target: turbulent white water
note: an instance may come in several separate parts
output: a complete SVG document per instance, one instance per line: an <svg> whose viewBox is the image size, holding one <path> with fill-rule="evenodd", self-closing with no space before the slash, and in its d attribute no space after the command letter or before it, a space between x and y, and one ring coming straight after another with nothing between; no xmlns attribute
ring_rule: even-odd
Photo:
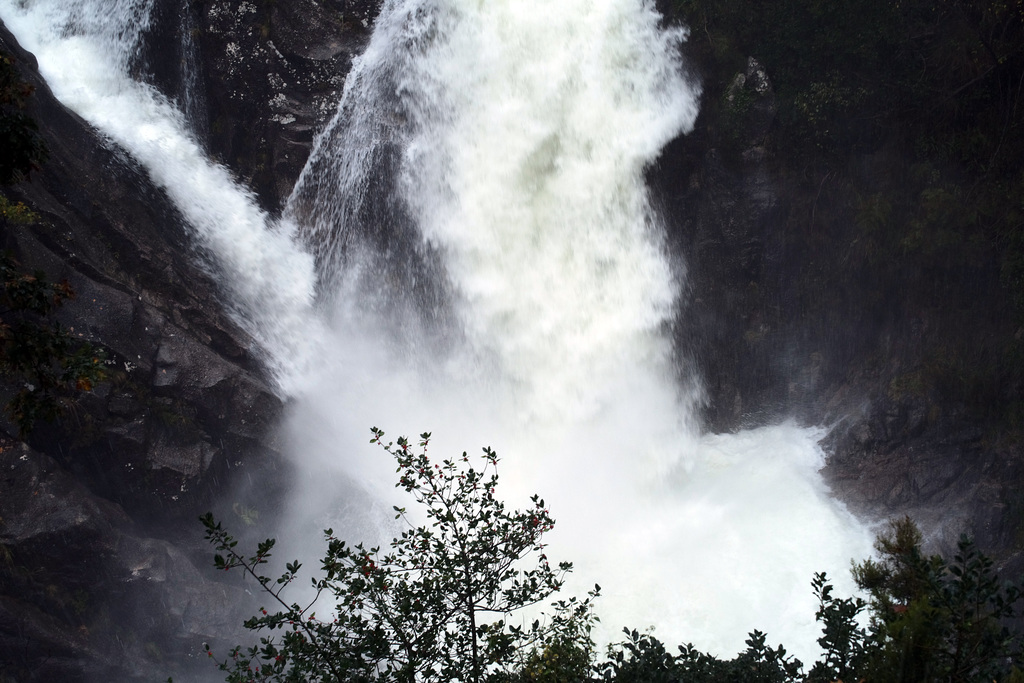
<svg viewBox="0 0 1024 683"><path fill-rule="evenodd" d="M605 590L598 607L608 638L623 627L651 627L667 643L690 641L724 655L737 651L753 627L810 660L816 650L810 577L822 569L841 580L851 559L868 555L865 530L831 499L819 476L821 432L784 425L729 435L701 435L693 424L699 381L678 382L668 332L684 274L665 252L660 224L648 201L642 171L668 141L693 125L698 93L683 76L677 48L682 33L662 28L650 4L637 0L564 0L554 3L499 0L393 0L386 2L366 53L353 68L336 118L322 134L280 225L269 222L227 172L205 158L172 103L124 75L130 34L146 21L144 7L96 0L0 0L0 15L35 55L55 94L136 158L175 201L213 262L238 319L256 336L282 386L297 398L287 435L305 473L295 513L305 519L339 505L330 470L356 478L390 507L392 466L365 443L371 424L397 434L434 431L436 453L493 445L501 454L511 503L539 491L558 520L549 555L575 561L577 593L598 581Z"/></svg>

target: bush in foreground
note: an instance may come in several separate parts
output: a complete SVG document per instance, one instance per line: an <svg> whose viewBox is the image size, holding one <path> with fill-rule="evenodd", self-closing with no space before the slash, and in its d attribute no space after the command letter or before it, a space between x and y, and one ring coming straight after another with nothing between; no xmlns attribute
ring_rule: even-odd
<svg viewBox="0 0 1024 683"><path fill-rule="evenodd" d="M394 511L409 527L384 550L348 544L326 529L327 552L322 562L322 577L312 579L313 597L305 604L289 602L282 595L301 569L295 561L276 580L262 573L275 541L263 541L251 556L237 552L237 543L209 513L201 519L216 550L215 567L240 570L259 583L271 604L244 625L262 634L259 645L234 649L221 659L207 649L229 682L456 681L467 683L579 683L595 681L626 683L822 683L869 681L873 683L990 682L1022 683L1020 637L1007 628L1023 595L1018 587L1001 585L991 562L964 537L953 560L921 555L921 535L909 518L892 521L876 542L877 557L853 566L854 579L870 598L836 598L825 574L817 574L811 585L819 601L822 657L807 670L781 646L772 648L763 632L752 631L745 652L725 661L685 644L672 653L651 634L625 629L625 640L611 647L599 662L591 636L598 586L586 598L555 601L545 616L525 624L521 611L544 602L560 589L571 564L552 566L544 553L543 535L555 524L538 495L525 510L508 510L496 496L498 457L485 447L478 468L464 452L459 459L433 461L426 455L430 434L422 434L418 451L403 438L385 444L376 428L372 440L397 460L400 486L417 502L426 522L417 526L402 507Z"/></svg>
<svg viewBox="0 0 1024 683"><path fill-rule="evenodd" d="M422 526L411 523L404 508L395 507L396 519L406 519L409 527L384 550L348 544L326 529L327 552L322 562L322 578L312 580L315 596L305 605L287 602L281 593L294 581L301 565L291 562L276 580L262 573L275 541L265 540L250 557L235 551L236 542L209 514L202 518L209 539L216 547L215 565L221 570L239 569L258 581L271 603L245 626L266 633L259 646L244 650L237 648L218 664L230 681L458 681L511 680L516 671L543 671L545 656L585 663L580 669L585 674L591 660L591 599L557 602L548 618L525 625L514 623L512 616L551 597L561 586L572 565L565 562L552 566L544 552L543 536L554 524L542 499L535 495L527 509L510 511L496 496L498 455L485 448L477 467L465 453L458 459L432 461L427 452L430 434L422 434L418 452L403 438L385 445L382 432L375 429L373 440L396 459L400 476L397 485L413 497L427 521Z"/></svg>

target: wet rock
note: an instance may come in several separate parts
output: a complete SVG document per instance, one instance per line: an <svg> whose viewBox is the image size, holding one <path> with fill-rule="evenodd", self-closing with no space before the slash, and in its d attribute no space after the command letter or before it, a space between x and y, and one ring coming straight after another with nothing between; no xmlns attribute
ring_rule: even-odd
<svg viewBox="0 0 1024 683"><path fill-rule="evenodd" d="M315 134L334 115L344 81L353 59L369 40L369 30L379 8L379 2L344 2L324 0L302 0L286 3L258 3L235 0L208 0L198 4L201 21L198 44L204 69L202 87L208 102L210 148L239 172L267 209L275 212L285 201L309 154Z"/></svg>
<svg viewBox="0 0 1024 683"><path fill-rule="evenodd" d="M748 161L755 154L763 158L764 152L762 146L774 122L777 111L776 99L773 87L766 71L757 59L750 57L743 72L737 74L725 92L726 108L726 116L735 119L729 123L734 129L738 144Z"/></svg>
<svg viewBox="0 0 1024 683"><path fill-rule="evenodd" d="M138 168L96 136L88 126L53 100L43 82L28 72L37 87L32 110L50 147L50 160L32 181L13 190L44 217L38 225L6 227L3 246L12 249L27 267L44 269L52 279L66 278L78 294L75 301L59 310L59 321L77 337L98 343L107 351L109 381L82 403L87 410L54 429L38 430L31 443L80 469L97 492L135 512L166 505L184 512L210 496L211 469L222 470L229 459L266 462L277 457L266 433L272 429L282 404L261 375L262 368L251 352L252 341L225 316L215 284L203 270L179 215L164 194L153 187ZM31 64L31 59L7 35L2 46Z"/></svg>
<svg viewBox="0 0 1024 683"><path fill-rule="evenodd" d="M186 444L177 444L164 439L157 439L147 454L147 462L152 470L168 469L175 475L180 475L186 481L195 479L207 470L211 463L216 452L215 448L207 441L202 441Z"/></svg>
<svg viewBox="0 0 1024 683"><path fill-rule="evenodd" d="M91 493L53 459L7 438L0 443L0 545L5 559L0 565L0 669L17 681L100 680L136 681L189 673L189 662L198 660L203 641L239 636L240 606L249 604L240 588L212 582L179 548L164 540L144 536L123 509Z"/></svg>
<svg viewBox="0 0 1024 683"><path fill-rule="evenodd" d="M953 552L960 534L970 535L1008 571L1023 565L1016 510L1024 474L1016 445L987 443L984 435L965 418L936 424L934 417L920 414L926 404L919 399L903 404L901 399L881 398L868 410L847 418L833 429L825 444L831 455L823 472L837 496L861 517L872 521L909 514L925 532L929 552Z"/></svg>
<svg viewBox="0 0 1024 683"><path fill-rule="evenodd" d="M1023 485L1019 440L976 408L989 399L996 413L1019 391L999 385L998 360L1006 347L1009 314L997 302L1004 299L995 270L971 266L962 291L943 279L942 289L924 273L903 272L875 254L853 267L859 239L857 216L835 182L836 170L793 169L773 141L777 104L768 73L752 58L744 70L716 88L708 86L695 132L670 144L650 172L651 187L664 217L673 251L685 261L686 287L674 328L682 377L699 376L705 393L702 416L709 431L727 431L789 419L833 427L826 444L830 457L824 473L835 494L868 521L908 513L921 523L936 549L951 549L961 532L973 533L980 545L1008 567L1021 563L1020 505L1014 504ZM867 185L900 161L879 148L841 162L821 159L819 163L845 163ZM970 409L965 391L983 396Z"/></svg>
<svg viewBox="0 0 1024 683"><path fill-rule="evenodd" d="M723 96L727 131L720 136L721 145L711 146L697 136L682 138L668 146L650 179L661 200L674 252L681 253L685 261L687 289L676 325L676 348L688 356L679 359L682 373L700 373L708 396L703 416L710 429L725 431L746 425L761 424L781 414L793 391L793 375L782 377L774 359L779 353L771 290L763 285L773 258L768 248L780 204L778 182L772 175L764 140L774 121L777 107L770 81L760 64L752 57L743 72L737 74ZM804 382L816 381L817 371L807 373Z"/></svg>
<svg viewBox="0 0 1024 683"><path fill-rule="evenodd" d="M209 277L174 206L127 157L55 101L32 68L33 61L0 26L0 48L16 56L36 90L30 110L50 148L50 159L31 181L4 192L30 205L42 218L34 225L4 224L0 240L27 269L43 269L52 280L68 279L78 297L59 310L58 321L75 336L101 346L107 357L107 381L80 399L57 424L37 426L27 446L6 437L0 445L0 644L0 670L19 681L78 681L190 680L187 669L203 640L230 632L243 618L232 606L246 604L239 588L210 581L196 515L237 501L222 500L239 480L259 490L269 509L288 477L271 435L283 407L252 352L252 341L225 315L215 283ZM2 417L0 431L16 432ZM10 387L0 385L0 394L10 396Z"/></svg>

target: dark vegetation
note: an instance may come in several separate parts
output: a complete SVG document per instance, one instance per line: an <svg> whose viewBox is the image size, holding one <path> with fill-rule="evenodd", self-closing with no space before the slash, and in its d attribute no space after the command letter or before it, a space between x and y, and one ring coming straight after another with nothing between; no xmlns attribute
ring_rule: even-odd
<svg viewBox="0 0 1024 683"><path fill-rule="evenodd" d="M28 178L30 174L47 156L46 147L39 135L36 123L24 110L28 99L32 94L33 87L20 79L14 60L11 56L0 53L0 140L3 144L4 153L0 157L0 185L9 185Z"/></svg>
<svg viewBox="0 0 1024 683"><path fill-rule="evenodd" d="M55 310L74 297L75 293L67 281L51 282L42 271L24 272L10 254L1 254L0 262L0 372L21 386L7 402L5 407L23 439L38 421L53 421L61 415L75 391L88 391L104 376L102 352L91 344L77 339L52 318ZM20 79L13 58L0 53L0 145L5 151L0 157L0 187L27 180L47 157L46 146L38 135L36 123L23 111L33 88ZM39 216L22 202L13 202L0 193L0 229L19 224L29 225L40 221Z"/></svg>
<svg viewBox="0 0 1024 683"><path fill-rule="evenodd" d="M22 385L5 406L22 439L26 437L38 421L52 422L62 415L76 391L90 391L95 383L105 378L102 351L91 344L77 339L50 316L53 311L75 296L67 281L51 283L43 272L27 273L21 271L10 255L0 255L0 277L3 287L0 299L0 370L9 378L17 380Z"/></svg>
<svg viewBox="0 0 1024 683"><path fill-rule="evenodd" d="M215 567L225 571L237 568L261 585L271 605L245 624L249 629L276 634L263 638L259 647L233 650L219 665L232 682L259 680L316 681L511 681L517 664L529 670L543 667L543 652L561 652L561 666L585 674L592 646L589 635L594 620L590 600L557 602L550 618L528 625L518 624L510 617L543 601L561 588L570 563L550 564L541 539L554 523L542 499L534 495L529 509L509 511L496 495L498 455L486 448L476 468L465 453L457 459L431 460L427 453L429 434L422 434L418 450L403 438L385 445L382 432L375 429L373 439L398 462L399 486L417 502L418 509L393 508L408 528L384 550L349 544L326 529L328 550L322 562L322 578L312 580L313 594L304 606L287 602L282 594L301 569L297 562L287 564L285 573L275 581L262 573L275 541L262 542L251 557L235 551L236 542L209 513L202 518L210 542L216 546Z"/></svg>
<svg viewBox="0 0 1024 683"><path fill-rule="evenodd" d="M811 585L819 601L822 658L807 669L781 645L772 648L765 633L751 632L744 652L727 661L685 645L672 652L651 634L625 629L625 639L599 657L591 636L600 586L585 599L556 601L547 614L530 621L521 610L546 601L560 589L571 564L563 562L553 568L546 555L542 536L555 525L542 500L534 496L528 509L509 511L496 495L498 457L485 448L479 470L465 453L460 458L432 461L427 454L429 434L422 435L418 450L404 438L384 445L376 428L373 439L398 461L399 486L415 500L425 517L394 507L407 528L384 550L348 544L326 529L328 549L304 602L289 602L286 595L302 568L298 562L288 563L278 579L264 572L276 542L268 538L251 555L237 550L237 542L209 513L202 518L210 542L216 547L215 566L222 571L236 570L260 587L268 604L244 625L262 636L258 646L235 648L220 658L207 646L209 655L232 683L255 681L446 681L502 683L615 681L624 683L830 683L837 681L913 683L1021 682L1021 634L1007 628L1023 596L1020 586L1001 584L991 562L963 537L952 560L921 555L922 536L909 517L893 521L876 539L877 557L853 566L854 579L870 600L835 597L825 574L816 574Z"/></svg>
<svg viewBox="0 0 1024 683"><path fill-rule="evenodd" d="M1024 316L1024 6L1013 0L783 0L671 0L659 4L671 22L686 23L692 31L685 49L703 83L702 110L694 140L699 148L713 147L738 166L750 140L750 96L730 94L730 85L753 56L773 82L776 111L771 128L755 143L764 150L785 201L771 223L785 227L784 235L769 237L778 256L804 264L786 283L757 282L768 327L787 325L806 336L829 336L829 330L864 330L860 348L829 348L833 372L865 363L877 352L894 372L892 390L898 397L911 393L932 401L932 423L947 414L984 424L1002 434L1019 433L1024 424L1024 348L1020 339ZM879 340L889 335L913 342L914 350L878 349Z"/></svg>

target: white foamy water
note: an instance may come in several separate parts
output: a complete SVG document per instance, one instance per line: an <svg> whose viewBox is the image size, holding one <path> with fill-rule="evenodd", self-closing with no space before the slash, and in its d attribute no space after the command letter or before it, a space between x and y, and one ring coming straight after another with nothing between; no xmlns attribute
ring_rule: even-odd
<svg viewBox="0 0 1024 683"><path fill-rule="evenodd" d="M648 201L642 172L670 139L693 126L698 92L683 76L677 48L681 32L662 29L652 8L634 0L564 0L556 5L536 2L387 2L365 56L353 69L337 117L323 135L294 193L291 210L306 221L324 267L342 272L335 335L340 361L300 403L291 440L315 473L337 465L386 499L393 468L371 449L353 452L337 444L357 443L370 423L404 433L435 432L434 454L493 445L504 456L503 473L513 502L539 491L559 521L549 554L576 562L575 593L601 583L602 638L615 638L621 627L649 628L671 645L686 640L725 655L741 650L748 631L756 627L811 662L817 649L811 577L825 569L848 591L848 563L871 552L867 533L829 494L816 471L823 465L819 431L783 425L731 435L701 435L694 426L699 380L678 381L668 335L684 273L665 254L662 228ZM391 310L366 293L388 289L364 284L386 268L394 250L366 246L350 233L382 229L365 217L411 215L425 260L441 260L456 329L441 347L422 342L421 316L381 321L380 310ZM399 200L375 195L374 172L396 145Z"/></svg>
<svg viewBox="0 0 1024 683"><path fill-rule="evenodd" d="M109 22L110 3L0 0L0 15L33 53L58 96L137 159L180 207L201 246L210 252L236 316L261 342L272 370L296 397L286 436L302 474L294 512L303 521L329 516L345 505L329 472L343 473L362 483L386 510L393 501L393 465L366 443L371 424L396 435L433 431L435 455L495 446L511 504L525 504L528 493L542 493L558 522L548 555L575 562L574 593L601 583L602 638L615 638L621 627L648 628L669 645L687 641L725 656L736 652L754 627L812 662L817 634L810 583L814 571L827 570L846 590L849 561L870 553L869 535L828 493L817 472L823 462L818 431L783 424L733 435L702 435L694 424L700 379L678 380L669 335L684 272L665 252L663 229L648 200L642 172L667 142L693 125L698 92L683 76L677 48L683 33L662 28L650 4L635 0L488 0L388 0L366 53L353 68L336 118L321 135L280 226L272 224L223 168L208 162L173 105L123 74L130 36L121 27L144 24L144 13L122 2ZM332 306L323 322L312 313L314 294ZM324 340L311 373L309 339ZM423 268L401 269L398 258L416 260Z"/></svg>

